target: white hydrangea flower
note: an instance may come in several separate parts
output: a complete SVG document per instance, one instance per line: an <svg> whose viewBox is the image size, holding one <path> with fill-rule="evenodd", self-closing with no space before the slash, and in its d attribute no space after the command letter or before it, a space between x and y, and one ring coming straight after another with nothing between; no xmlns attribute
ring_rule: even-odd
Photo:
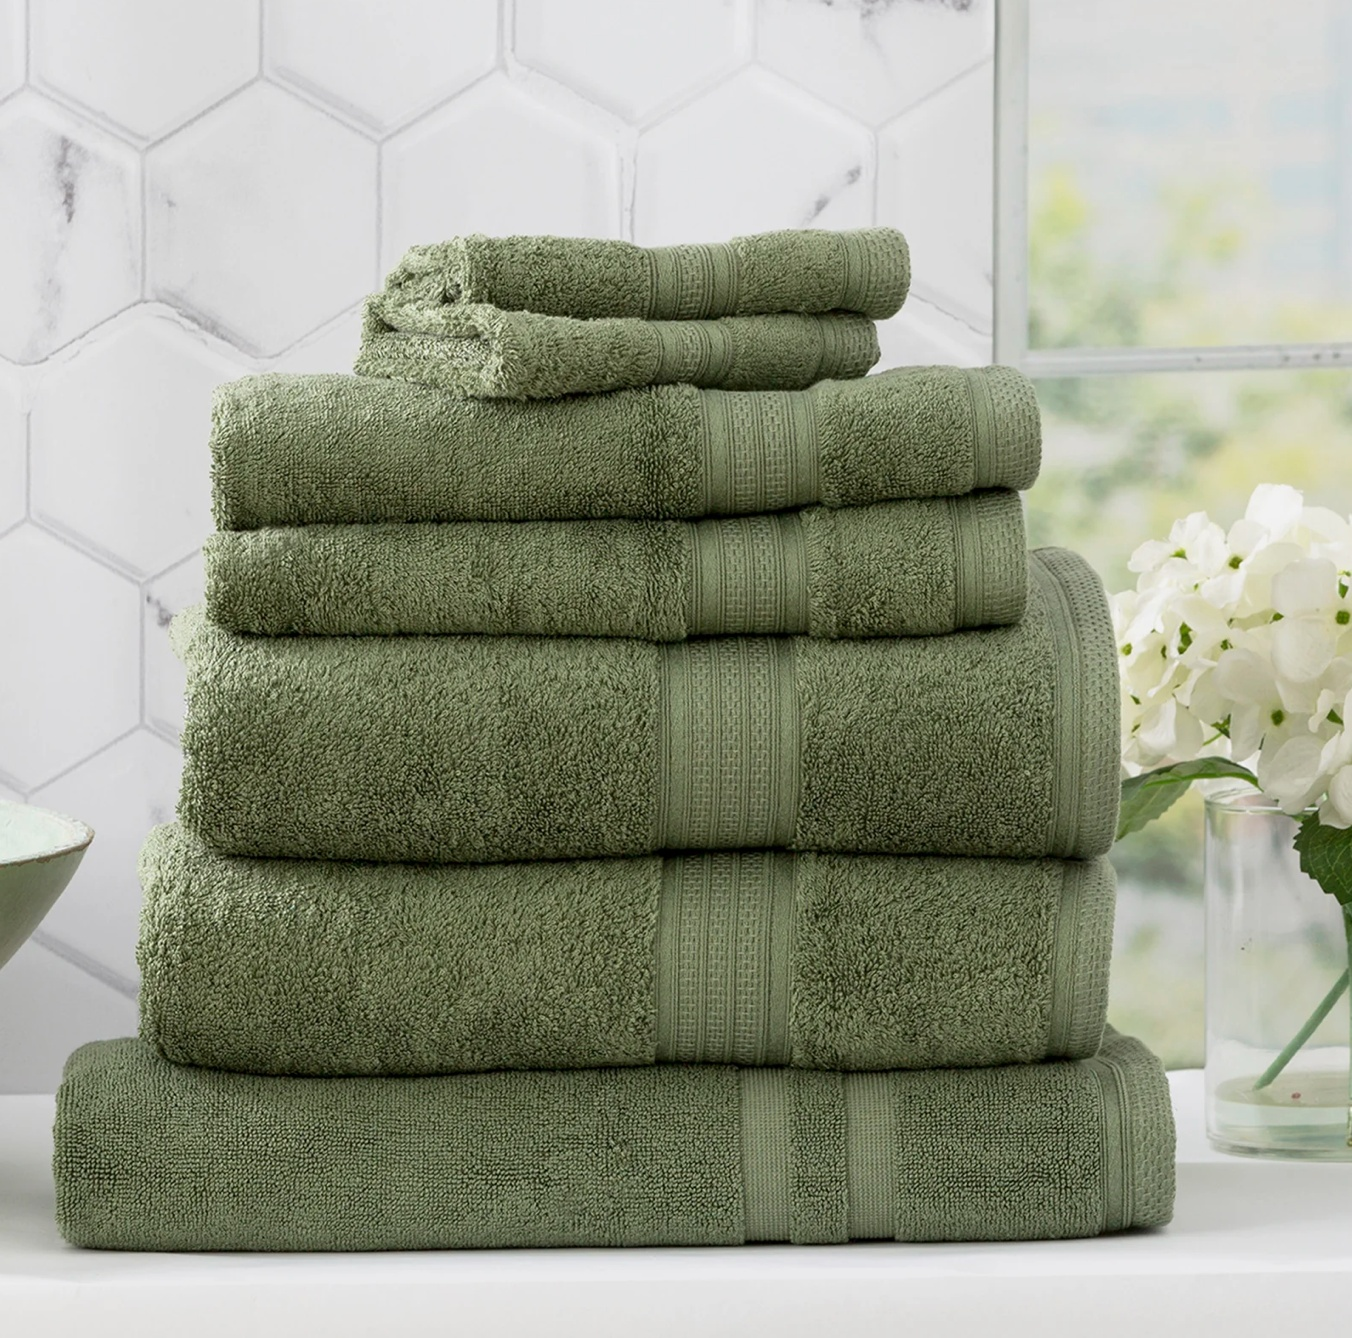
<svg viewBox="0 0 1352 1338"><path fill-rule="evenodd" d="M1352 825L1352 765L1342 767L1329 778L1326 796L1319 808L1320 822L1327 826L1345 829Z"/></svg>
<svg viewBox="0 0 1352 1338"><path fill-rule="evenodd" d="M1113 596L1112 605L1122 684L1124 768L1129 774L1201 756L1221 755L1254 768L1264 791L1288 813L1317 803L1331 825L1352 826L1352 730L1352 658L1352 521L1325 508L1305 506L1301 492L1285 485L1260 485L1250 498L1244 515L1226 530L1198 511L1174 523L1167 539L1147 541L1134 552L1129 567L1138 576L1136 588Z"/></svg>

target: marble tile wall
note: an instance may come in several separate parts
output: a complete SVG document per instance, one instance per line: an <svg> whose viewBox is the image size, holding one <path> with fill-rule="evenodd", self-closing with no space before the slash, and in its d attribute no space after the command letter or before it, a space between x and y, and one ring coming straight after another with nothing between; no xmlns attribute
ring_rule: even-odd
<svg viewBox="0 0 1352 1338"><path fill-rule="evenodd" d="M0 974L0 1092L53 1090L65 1055L82 1040L134 1031L138 894L134 857L147 828L173 814L183 679L166 641L169 618L201 596L198 548L208 529L208 399L215 383L256 370L348 370L356 347L358 302L409 243L466 231L587 233L661 244L785 226L897 224L912 240L916 283L904 313L884 328L884 363L990 360L993 0L292 0L0 0L0 793L78 815L99 832L78 876L35 937Z"/></svg>

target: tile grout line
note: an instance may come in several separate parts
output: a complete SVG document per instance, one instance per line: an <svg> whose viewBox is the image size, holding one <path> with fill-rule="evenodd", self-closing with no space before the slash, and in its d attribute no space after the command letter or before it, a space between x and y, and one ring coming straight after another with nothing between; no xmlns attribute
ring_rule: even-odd
<svg viewBox="0 0 1352 1338"><path fill-rule="evenodd" d="M25 471L24 488L24 520L32 522L33 445L32 435L32 406L26 394L23 417L24 425L24 467Z"/></svg>
<svg viewBox="0 0 1352 1338"><path fill-rule="evenodd" d="M26 791L31 795L66 777L81 767L103 755L130 738L141 729L140 722L101 745L93 751L80 757L77 761L46 777L39 784Z"/></svg>
<svg viewBox="0 0 1352 1338"><path fill-rule="evenodd" d="M36 530L93 562L115 576L128 580L138 587L148 578L138 568L64 523L44 515L30 516L30 522Z"/></svg>
<svg viewBox="0 0 1352 1338"><path fill-rule="evenodd" d="M920 98L891 114L876 124L874 128L880 132L884 131L934 100L987 65L991 66L993 75L994 59L993 55L988 55L974 62L924 94Z"/></svg>
<svg viewBox="0 0 1352 1338"><path fill-rule="evenodd" d="M626 129L623 145L617 143L614 147L618 164L617 184L620 228L619 233L621 238L631 241L635 239L635 213L637 197L638 171L638 132L631 126Z"/></svg>
<svg viewBox="0 0 1352 1338"><path fill-rule="evenodd" d="M495 65L465 84L455 92L421 109L387 129L377 132L376 142L383 148L396 138L403 137L406 133L434 117L451 105L463 98L481 85L499 75L507 77L505 72ZM291 91L291 85L286 85L286 90ZM367 135L372 133L368 128Z"/></svg>
<svg viewBox="0 0 1352 1338"><path fill-rule="evenodd" d="M135 1002L139 995L139 986L135 981L101 962L57 936L39 928L31 936L31 940L40 947L123 997Z"/></svg>
<svg viewBox="0 0 1352 1338"><path fill-rule="evenodd" d="M148 657L147 652L147 609L151 599L150 585L154 578L147 576L138 586L138 723L143 726L148 726L147 713L147 691L146 682Z"/></svg>
<svg viewBox="0 0 1352 1338"><path fill-rule="evenodd" d="M0 768L0 784L19 795L23 802L27 802L33 791L22 783L19 777L6 772Z"/></svg>
<svg viewBox="0 0 1352 1338"><path fill-rule="evenodd" d="M236 357L247 357L256 369L271 370L278 361L296 352L306 345L335 331L340 324L355 316L359 321L364 299L359 300L306 332L273 354L265 355L247 355L235 345L229 345ZM380 286L381 278L377 278L376 287Z"/></svg>
<svg viewBox="0 0 1352 1338"><path fill-rule="evenodd" d="M372 291L380 291L382 284L385 249L385 200L384 195L385 161L386 139L375 144L375 202L374 259L372 281Z"/></svg>
<svg viewBox="0 0 1352 1338"><path fill-rule="evenodd" d="M138 155L140 174L140 265L139 286L140 302L149 301L150 275L149 252L150 184L149 159L148 150L142 149Z"/></svg>
<svg viewBox="0 0 1352 1338"><path fill-rule="evenodd" d="M988 342L992 337L992 329L984 330L973 324L970 319L952 310L937 298L934 290L922 285L918 292L913 286L907 297L908 304L913 301L940 313L959 324L971 333Z"/></svg>
<svg viewBox="0 0 1352 1338"><path fill-rule="evenodd" d="M153 138L145 139L141 147L141 152L148 154L164 145L217 111L228 103L259 85L265 83L275 87L271 82L256 74L176 124L169 130Z"/></svg>
<svg viewBox="0 0 1352 1338"><path fill-rule="evenodd" d="M366 120L358 112L349 112L305 84L279 74L275 76L259 75L255 82L295 99L304 106L327 118L335 124L369 142L379 144L404 127L398 127L396 131L383 129Z"/></svg>

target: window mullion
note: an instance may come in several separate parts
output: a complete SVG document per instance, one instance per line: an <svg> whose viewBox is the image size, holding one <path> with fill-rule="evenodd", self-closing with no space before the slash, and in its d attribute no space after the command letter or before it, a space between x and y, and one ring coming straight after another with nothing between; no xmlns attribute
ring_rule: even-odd
<svg viewBox="0 0 1352 1338"><path fill-rule="evenodd" d="M1167 372L1264 370L1293 370L1309 368L1352 368L1352 343L1331 342L1327 343L1188 347L1054 348L1025 351L1020 367L1028 375L1041 378Z"/></svg>

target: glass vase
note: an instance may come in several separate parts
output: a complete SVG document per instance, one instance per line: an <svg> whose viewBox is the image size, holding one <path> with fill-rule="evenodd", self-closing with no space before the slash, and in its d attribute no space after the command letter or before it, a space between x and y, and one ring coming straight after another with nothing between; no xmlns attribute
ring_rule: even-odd
<svg viewBox="0 0 1352 1338"><path fill-rule="evenodd" d="M1298 823L1246 786L1208 796L1205 802L1206 1024L1205 1080L1208 1139L1214 1147L1230 1153L1319 1160L1352 1160L1349 1138L1349 1064L1348 921L1339 903L1301 870L1293 842Z"/></svg>

